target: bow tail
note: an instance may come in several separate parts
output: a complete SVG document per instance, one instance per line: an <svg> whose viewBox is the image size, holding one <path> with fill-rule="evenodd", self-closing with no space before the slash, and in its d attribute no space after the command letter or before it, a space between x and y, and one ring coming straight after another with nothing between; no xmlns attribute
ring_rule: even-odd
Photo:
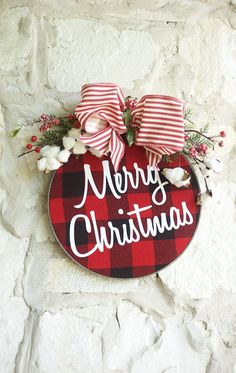
<svg viewBox="0 0 236 373"><path fill-rule="evenodd" d="M109 144L109 148L111 160L115 170L115 172L117 172L119 168L120 163L125 151L125 145L122 139L119 134L115 131L113 129L110 139Z"/></svg>
<svg viewBox="0 0 236 373"><path fill-rule="evenodd" d="M147 158L148 160L148 164L153 167L159 169L158 164L161 160L164 154L165 155L170 155L176 152L176 150L171 149L167 147L162 147L158 148L150 147L145 146Z"/></svg>

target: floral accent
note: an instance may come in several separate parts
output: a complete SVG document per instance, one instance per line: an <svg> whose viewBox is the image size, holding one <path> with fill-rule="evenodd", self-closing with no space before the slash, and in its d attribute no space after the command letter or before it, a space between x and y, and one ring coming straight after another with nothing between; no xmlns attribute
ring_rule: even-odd
<svg viewBox="0 0 236 373"><path fill-rule="evenodd" d="M64 136L63 139L63 145L65 149L72 152L72 153L77 155L86 153L87 150L84 144L80 139L81 134L81 130L74 128L68 132L68 136Z"/></svg>
<svg viewBox="0 0 236 373"><path fill-rule="evenodd" d="M222 170L222 166L223 166L221 161L218 159L214 158L210 156L207 156L204 161L205 165L213 170L213 172L218 173Z"/></svg>
<svg viewBox="0 0 236 373"><path fill-rule="evenodd" d="M187 171L180 167L175 167L177 168L164 168L162 172L165 177L170 183L174 185L178 188L184 187L188 187L190 184L191 177L189 173Z"/></svg>
<svg viewBox="0 0 236 373"><path fill-rule="evenodd" d="M59 161L58 157L60 153L60 147L56 146L45 146L41 149L40 153L41 157L37 162L37 166L40 171L43 171L48 172L52 170L55 170L61 167L62 163Z"/></svg>

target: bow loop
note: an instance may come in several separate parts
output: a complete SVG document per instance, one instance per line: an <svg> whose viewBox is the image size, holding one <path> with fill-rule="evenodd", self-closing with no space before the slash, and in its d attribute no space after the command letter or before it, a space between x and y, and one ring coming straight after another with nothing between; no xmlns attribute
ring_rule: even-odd
<svg viewBox="0 0 236 373"><path fill-rule="evenodd" d="M142 97L136 106L131 112L132 118L132 124L136 129L136 135L135 144L144 147L147 153L148 161L150 165L156 167L163 155L169 155L182 150L184 143L184 113L183 115L184 103L182 100L170 96L156 95L147 95Z"/></svg>
<svg viewBox="0 0 236 373"><path fill-rule="evenodd" d="M81 93L82 99L75 109L75 113L81 125L82 129L86 131L86 135L81 135L81 140L88 146L95 148L100 151L101 154L111 153L111 160L116 171L118 170L120 162L124 154L125 145L120 135L126 132L127 128L124 124L122 112L121 108L124 107L125 101L121 90L117 85L110 83L100 83L98 84L87 84L82 87Z"/></svg>

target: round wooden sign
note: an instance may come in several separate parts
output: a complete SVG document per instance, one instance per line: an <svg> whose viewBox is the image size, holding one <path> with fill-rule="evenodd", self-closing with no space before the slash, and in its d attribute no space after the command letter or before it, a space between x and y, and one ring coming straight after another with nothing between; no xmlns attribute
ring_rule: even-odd
<svg viewBox="0 0 236 373"><path fill-rule="evenodd" d="M114 169L109 157L97 158L88 152L77 159L72 155L69 162L55 172L51 184L49 196L49 212L52 226L58 241L67 254L75 261L91 271L107 276L122 278L128 278L144 276L155 272L169 264L181 254L190 242L196 229L200 212L200 206L196 204L199 187L195 174L185 158L181 157L178 162L166 163L160 162L160 168L181 166L191 174L191 183L189 188L178 188L170 184L161 173L148 166L145 150L141 147L133 146L127 147L120 166L119 172L115 174Z"/></svg>

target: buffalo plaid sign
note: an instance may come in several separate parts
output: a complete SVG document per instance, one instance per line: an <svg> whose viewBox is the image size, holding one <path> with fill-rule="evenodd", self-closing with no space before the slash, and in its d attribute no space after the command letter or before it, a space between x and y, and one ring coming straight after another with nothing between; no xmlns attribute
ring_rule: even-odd
<svg viewBox="0 0 236 373"><path fill-rule="evenodd" d="M127 147L118 172L116 175L109 157L97 158L88 152L77 159L71 155L69 162L55 172L51 184L49 198L49 210L52 226L58 241L63 248L72 259L86 268L102 275L121 278L128 278L144 276L159 270L175 260L184 250L191 240L196 229L200 212L200 206L195 203L199 189L196 177L186 160L182 157L174 163L160 163L160 168L181 166L191 174L191 186L186 189L179 189L169 183L161 173L154 170L148 166L145 150L141 147L133 146Z"/></svg>

